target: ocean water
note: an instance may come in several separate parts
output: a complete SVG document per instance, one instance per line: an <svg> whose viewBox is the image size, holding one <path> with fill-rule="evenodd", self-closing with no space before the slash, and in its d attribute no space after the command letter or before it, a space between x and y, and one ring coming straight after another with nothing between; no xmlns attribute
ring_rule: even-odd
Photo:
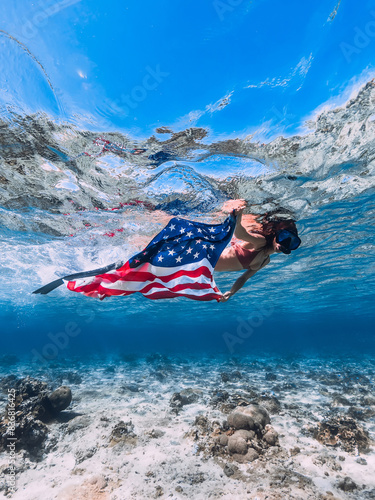
<svg viewBox="0 0 375 500"><path fill-rule="evenodd" d="M95 12L86 0L28 3L18 0L10 7L1 6L0 58L0 496L25 500L86 498L111 500L161 498L293 499L374 498L375 401L374 397L375 299L375 87L372 57L374 1L362 4L321 1L312 6L279 5L274 2L214 2L204 6L148 5L147 9L115 1L111 9L97 3ZM126 260L144 248L173 215L210 224L224 221L223 203L239 198L247 200L249 214L274 212L295 220L303 244L290 255L278 254L227 303L201 302L185 299L149 300L139 294L98 300L72 293L62 286L45 296L31 294L35 289L60 277ZM22 420L30 409L23 406L17 426L16 489L12 489L9 452L4 447L11 389L16 391L18 406L64 386L71 388L73 400L66 408L31 431ZM240 459L212 439L235 432L225 420L231 412L253 404L265 406L278 439L275 445L261 440L267 429L257 430L256 461ZM350 426L350 439L322 436L321 430L327 422L333 427ZM220 292L229 291L239 272L214 273Z"/></svg>
<svg viewBox="0 0 375 500"><path fill-rule="evenodd" d="M246 139L210 141L204 129L194 128L136 141L121 133L105 133L83 130L63 122L57 123L43 114L22 117L11 113L2 121L1 208L1 295L2 343L4 351L18 355L43 350L61 356L106 350L194 351L249 352L254 348L283 350L368 349L373 347L373 265L374 170L371 146L374 140L375 124L372 120L375 86L369 81L346 106L321 113L304 136L278 137L268 143L255 143ZM62 287L47 296L31 295L34 289L61 276L104 266L117 260L125 260L142 249L173 214L205 222L224 220L220 210L224 201L236 198L246 198L250 212L259 214L274 210L295 219L302 241L301 247L290 255L273 255L269 266L254 277L229 302L204 304L187 299L150 301L140 296L110 298L102 302L72 294ZM144 148L145 152L136 156L110 151L97 156L103 149L92 141L101 136L129 148ZM219 273L216 278L219 288L225 292L240 273ZM71 322L79 333L51 347L49 339L68 329ZM83 152L91 154L67 161Z"/></svg>

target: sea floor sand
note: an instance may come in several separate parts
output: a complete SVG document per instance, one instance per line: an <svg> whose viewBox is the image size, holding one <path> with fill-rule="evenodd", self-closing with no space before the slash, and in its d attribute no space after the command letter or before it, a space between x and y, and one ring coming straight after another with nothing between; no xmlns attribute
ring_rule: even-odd
<svg viewBox="0 0 375 500"><path fill-rule="evenodd" d="M73 399L69 407L48 423L48 437L35 448L22 449L16 453L16 492L12 494L7 486L9 455L5 450L0 455L0 497L22 500L55 500L196 499L327 499L375 499L375 455L372 443L375 436L375 406L374 381L375 359L368 357L293 357L251 356L232 358L166 356L156 354L146 357L124 356L84 361L72 359L43 366L22 362L0 367L0 385L3 389L0 406L3 415L7 401L6 387L13 381L5 378L12 374L19 378L28 376L47 382L51 390L65 384L71 388ZM227 416L235 409L252 403L259 404L268 410L273 428L278 434L277 442L257 450L259 457L251 462L241 463L224 447L217 444L217 436L234 433L226 424ZM369 440L369 447L364 448L357 430L362 428ZM351 436L345 425L349 422L353 427Z"/></svg>

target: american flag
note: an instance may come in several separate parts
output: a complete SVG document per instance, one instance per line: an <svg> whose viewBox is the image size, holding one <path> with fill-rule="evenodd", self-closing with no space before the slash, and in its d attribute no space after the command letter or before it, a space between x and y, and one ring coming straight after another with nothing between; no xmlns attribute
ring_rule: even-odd
<svg viewBox="0 0 375 500"><path fill-rule="evenodd" d="M149 244L144 250L131 258L122 266L104 273L79 279L72 281L64 280L69 290L102 300L106 297L114 295L118 296L128 295L138 292L150 299L159 299L181 297L204 301L219 300L221 294L215 283L213 276L214 268L222 252L231 239L234 230L236 219L231 214L223 223L210 225L180 218L172 218L167 225Z"/></svg>

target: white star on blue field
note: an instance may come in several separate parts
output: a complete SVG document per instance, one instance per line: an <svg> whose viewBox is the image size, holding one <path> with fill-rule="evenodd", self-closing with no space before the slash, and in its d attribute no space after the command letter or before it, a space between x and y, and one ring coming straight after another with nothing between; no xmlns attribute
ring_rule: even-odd
<svg viewBox="0 0 375 500"><path fill-rule="evenodd" d="M206 258L210 263L214 267L220 255L230 240L232 236L235 224L235 218L230 216L221 224L210 225L197 222L193 222L179 218L173 218L169 223L150 243L144 250L132 258L129 262L132 267L138 266L147 262L153 265L165 267L173 267L181 265L187 265L192 263L201 261Z"/></svg>

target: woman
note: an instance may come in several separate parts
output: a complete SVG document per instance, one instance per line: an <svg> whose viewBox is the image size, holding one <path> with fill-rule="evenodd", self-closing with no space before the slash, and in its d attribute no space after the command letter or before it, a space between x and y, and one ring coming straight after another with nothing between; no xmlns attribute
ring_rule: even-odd
<svg viewBox="0 0 375 500"><path fill-rule="evenodd" d="M215 267L215 271L223 272L226 271L238 271L246 269L242 276L236 280L230 291L224 293L220 299L220 302L225 302L239 290L240 290L249 278L255 275L257 271L266 266L270 261L270 255L274 253L281 253L290 254L292 250L297 249L301 242L298 236L297 229L293 220L268 220L266 215L260 224L253 215L245 216L242 213L247 203L243 200L236 200L230 204L237 217L236 225L234 233L234 237L231 242L231 247L225 249L221 255ZM236 209L232 204L235 203Z"/></svg>
<svg viewBox="0 0 375 500"><path fill-rule="evenodd" d="M34 291L35 294L46 294L65 283L69 290L102 300L112 295L123 296L138 292L151 299L171 298L184 296L196 300L216 300L224 302L240 289L248 279L269 262L269 255L276 252L288 253L299 246L300 242L293 220L271 222L265 218L259 223L254 215L241 216L246 204L243 199L226 202L226 210L234 213L236 220L230 216L224 223L212 225L176 218L170 219L165 228L155 236L146 248L132 257L126 262L117 262L100 269L73 274L56 280ZM246 268L246 272L235 283L230 291L223 294L220 293L212 277L212 265L216 271L238 271ZM231 237L234 225L234 235L242 241L234 239L230 248L225 248Z"/></svg>

